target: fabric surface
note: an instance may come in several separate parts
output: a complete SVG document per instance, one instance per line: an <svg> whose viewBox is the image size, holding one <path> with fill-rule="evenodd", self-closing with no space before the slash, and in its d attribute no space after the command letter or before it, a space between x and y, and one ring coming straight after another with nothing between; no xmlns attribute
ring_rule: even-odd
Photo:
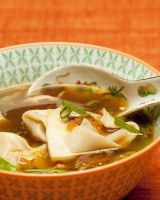
<svg viewBox="0 0 160 200"><path fill-rule="evenodd" d="M6 0L8 1L0 0L0 47L2 47L24 43L48 41L62 41L87 43L100 45L120 50L136 56L148 62L155 67L160 70L160 14L159 10L160 6L160 0L107 0L59 0ZM125 199L128 200L160 200L160 160L159 162L160 148L154 155L154 160L148 168L146 174L140 183Z"/></svg>

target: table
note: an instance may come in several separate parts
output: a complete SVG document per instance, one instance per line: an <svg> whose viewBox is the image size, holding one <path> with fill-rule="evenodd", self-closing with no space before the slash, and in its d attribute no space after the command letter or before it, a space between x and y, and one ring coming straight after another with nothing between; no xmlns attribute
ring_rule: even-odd
<svg viewBox="0 0 160 200"><path fill-rule="evenodd" d="M96 0L37 0L0 0L0 47L3 47L17 44L26 43L46 41L60 41L77 42L101 45L123 51L136 56L148 62L160 70L160 14L159 10L160 6L160 0ZM148 168L144 177L137 187L124 199L126 200L160 200L160 161L159 157L160 153L160 147L154 155L154 159Z"/></svg>

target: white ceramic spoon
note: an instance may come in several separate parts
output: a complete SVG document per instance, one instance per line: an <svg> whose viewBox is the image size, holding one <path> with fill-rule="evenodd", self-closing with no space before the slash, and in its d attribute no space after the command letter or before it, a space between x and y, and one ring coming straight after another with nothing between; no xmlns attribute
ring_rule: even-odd
<svg viewBox="0 0 160 200"><path fill-rule="evenodd" d="M119 115L126 115L133 112L144 108L151 105L160 103L160 77L156 77L142 80L132 81L125 80L104 69L88 65L79 65L75 64L77 65L72 65L64 66L54 69L46 73L34 82L31 86L28 91L29 94L35 90L43 86L48 84L52 84L54 88L58 86L56 85L65 84L73 84L77 82L77 81L83 83L87 81L88 83L91 82L95 82L100 86L106 88L111 87L115 87L118 89L122 88L120 87L125 87L124 88L122 92L128 100L129 104L128 108ZM143 97L139 95L138 91L142 86L146 86L149 84L151 89L154 94L148 94L147 96L143 96Z"/></svg>

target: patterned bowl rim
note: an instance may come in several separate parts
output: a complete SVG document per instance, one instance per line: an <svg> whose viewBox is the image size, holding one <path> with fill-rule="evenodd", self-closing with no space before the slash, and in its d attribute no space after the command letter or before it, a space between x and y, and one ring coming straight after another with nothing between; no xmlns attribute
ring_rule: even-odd
<svg viewBox="0 0 160 200"><path fill-rule="evenodd" d="M97 173L97 172L106 170L110 168L116 167L133 159L135 159L148 151L152 150L156 148L160 142L160 136L158 136L153 142L141 150L130 156L119 161L114 162L110 164L102 165L104 166L97 167L90 169L79 171L74 171L62 173L52 174L30 174L18 172L18 173L1 170L0 169L0 174L19 177L32 177L47 178L52 177L59 178L75 176L78 176L90 174ZM96 45L82 43L68 42L37 42L35 43L28 43L22 44L6 47L1 48L0 51L1 52L9 50L13 50L15 49L34 46L49 45L65 45L72 46L70 45L85 47L94 48L106 51L111 51L115 53L123 55L140 63L144 65L148 68L150 69L158 75L160 75L160 71L148 63L142 60L141 59L124 52L110 48L105 47Z"/></svg>

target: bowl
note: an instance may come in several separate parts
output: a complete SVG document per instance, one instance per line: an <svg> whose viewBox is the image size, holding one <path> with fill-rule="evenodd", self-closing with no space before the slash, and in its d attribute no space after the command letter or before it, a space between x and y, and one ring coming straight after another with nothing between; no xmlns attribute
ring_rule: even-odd
<svg viewBox="0 0 160 200"><path fill-rule="evenodd" d="M117 200L122 198L134 188L144 174L146 167L152 158L151 154L156 150L160 140L158 133L160 134L160 117L159 106L148 108L148 113L154 121L155 127L158 131L154 141L149 145L135 154L122 160L103 166L83 171L65 173L63 174L29 174L8 172L0 170L0 199L3 200L55 200ZM103 68L119 76L129 80L143 79L156 76L159 72L151 66L139 59L124 53L112 49L96 46L83 44L69 43L34 43L4 48L0 50L0 88L35 80L44 73L49 70L64 64L88 64Z"/></svg>

